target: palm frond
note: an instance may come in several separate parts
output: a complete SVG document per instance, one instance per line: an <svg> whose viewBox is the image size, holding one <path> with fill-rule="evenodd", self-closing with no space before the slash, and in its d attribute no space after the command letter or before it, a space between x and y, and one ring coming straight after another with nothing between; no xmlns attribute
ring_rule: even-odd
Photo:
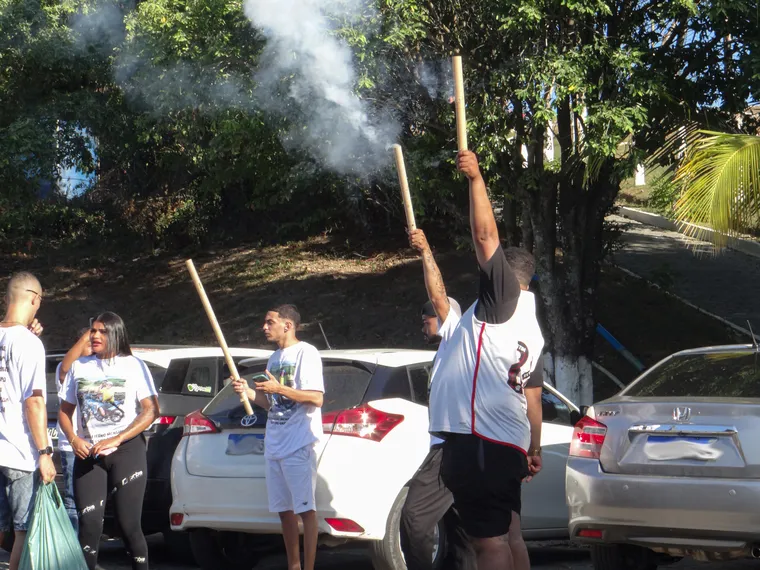
<svg viewBox="0 0 760 570"><path fill-rule="evenodd" d="M699 226L706 226L714 230L711 234L712 241L719 248L725 247L729 239L744 230L760 216L760 137L742 134L729 134L710 131L700 131L689 143L684 160L678 169L675 180L683 185L684 190L675 205L675 218L687 234L696 235L703 231Z"/></svg>

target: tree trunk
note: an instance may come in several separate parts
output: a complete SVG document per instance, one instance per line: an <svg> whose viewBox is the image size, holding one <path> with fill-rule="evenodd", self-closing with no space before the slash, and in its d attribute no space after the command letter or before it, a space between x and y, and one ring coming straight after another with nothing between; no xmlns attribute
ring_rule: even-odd
<svg viewBox="0 0 760 570"><path fill-rule="evenodd" d="M515 246L519 245L520 237L520 228L518 224L518 205L515 199L505 193L503 200L502 213L502 221L504 228L504 233L508 246Z"/></svg>
<svg viewBox="0 0 760 570"><path fill-rule="evenodd" d="M521 239L520 246L528 251L533 252L534 248L534 239L532 226L529 218L523 211L520 222L521 230Z"/></svg>
<svg viewBox="0 0 760 570"><path fill-rule="evenodd" d="M534 142L543 140L543 129L536 128L532 134L533 143L529 149L528 166L538 184L523 196L523 210L532 231L542 310L542 329L545 340L545 353L549 356L545 365L545 377L577 405L589 405L593 403L592 363L596 324L594 315L598 282L604 248L602 231L605 216L616 193L615 175L611 160L603 165L596 181L585 185L583 168L573 150L571 113L568 104L561 103L558 122L562 169L556 174L544 169L542 147Z"/></svg>
<svg viewBox="0 0 760 570"><path fill-rule="evenodd" d="M592 360L585 356L555 356L550 353L545 353L544 360L544 378L553 378L553 384L560 392L577 405L590 405L594 402L593 393Z"/></svg>

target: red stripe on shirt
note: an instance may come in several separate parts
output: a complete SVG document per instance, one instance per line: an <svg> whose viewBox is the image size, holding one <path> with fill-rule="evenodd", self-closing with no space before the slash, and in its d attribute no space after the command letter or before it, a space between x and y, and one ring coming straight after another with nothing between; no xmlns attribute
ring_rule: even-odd
<svg viewBox="0 0 760 570"><path fill-rule="evenodd" d="M479 335L474 372L472 384L471 405L471 429L473 434L476 434L475 425L475 420L476 416L475 409L475 405L477 382L481 357L483 338L486 326L486 322L483 322Z"/></svg>
<svg viewBox="0 0 760 570"><path fill-rule="evenodd" d="M474 435L486 441L500 445L512 448L518 451L527 456L528 454L526 450L517 445L497 440L489 438L481 434L476 432L473 429L473 435Z"/></svg>
<svg viewBox="0 0 760 570"><path fill-rule="evenodd" d="M477 432L475 425L476 414L475 411L475 403L477 383L480 363L484 331L485 333L486 323L484 322L481 327L480 331L476 356L476 362L473 376L471 402L471 428L472 434L486 441L516 449L527 456L527 451L516 445L489 438Z"/></svg>

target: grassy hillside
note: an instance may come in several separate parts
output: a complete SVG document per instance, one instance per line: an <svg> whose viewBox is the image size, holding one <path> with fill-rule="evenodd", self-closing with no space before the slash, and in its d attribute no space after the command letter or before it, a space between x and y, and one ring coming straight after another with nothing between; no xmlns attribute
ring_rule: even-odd
<svg viewBox="0 0 760 570"><path fill-rule="evenodd" d="M293 302L300 308L304 321L302 339L326 348L317 322L321 322L333 348L368 347L421 347L419 308L426 298L420 263L412 251L400 244L355 244L324 237L270 247L239 247L191 253L230 346L266 346L260 327L265 311L278 303ZM65 260L60 256L19 254L3 258L4 275L23 268L35 272L41 279L46 294L39 316L45 327L44 340L48 348L66 348L73 342L76 331L102 310L112 310L124 317L134 342L178 344L214 344L214 337L181 256L147 256L138 258L97 260L85 257ZM609 267L603 273L598 306L598 320L647 365L670 353L681 348L737 341L736 334L718 322ZM475 297L477 284L475 255L467 251L440 251L436 253L450 295L466 307ZM625 382L635 377L635 370L599 338L595 359ZM596 393L604 396L615 388L601 377Z"/></svg>

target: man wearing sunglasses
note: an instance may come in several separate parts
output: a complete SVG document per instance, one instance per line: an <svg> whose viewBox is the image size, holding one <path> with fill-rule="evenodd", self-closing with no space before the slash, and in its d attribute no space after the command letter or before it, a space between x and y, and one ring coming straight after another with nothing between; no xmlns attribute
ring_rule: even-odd
<svg viewBox="0 0 760 570"><path fill-rule="evenodd" d="M11 276L6 295L6 313L0 325L0 543L6 533L14 532L15 540L10 560L10 570L17 570L26 535L37 485L40 479L45 484L52 482L56 474L47 432L45 353L42 343L31 329L42 298L42 290L39 282L31 273L21 272ZM34 474L39 466L39 480Z"/></svg>

